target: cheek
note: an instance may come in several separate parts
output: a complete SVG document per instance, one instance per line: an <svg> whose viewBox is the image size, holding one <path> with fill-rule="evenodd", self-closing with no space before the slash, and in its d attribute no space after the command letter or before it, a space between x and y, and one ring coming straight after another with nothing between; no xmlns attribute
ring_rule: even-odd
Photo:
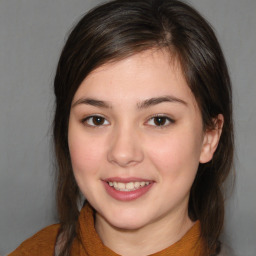
<svg viewBox="0 0 256 256"><path fill-rule="evenodd" d="M77 167L81 166L82 167L85 165L91 165L91 163L96 162L99 156L97 148L94 148L87 145L89 144L85 144L81 142L83 141L71 141L70 145L69 143L69 147L71 158L72 164Z"/></svg>
<svg viewBox="0 0 256 256"><path fill-rule="evenodd" d="M99 145L98 141L93 139L93 138L83 136L83 134L78 132L72 132L72 129L69 133L69 148L71 159L73 169L75 176L80 175L88 175L96 173L99 168L100 164L102 162L103 150L103 146Z"/></svg>
<svg viewBox="0 0 256 256"><path fill-rule="evenodd" d="M160 140L156 139L151 141L151 145L146 147L150 149L148 152L149 157L152 163L164 174L169 175L173 177L177 177L188 172L193 173L193 175L197 171L201 149L201 145L199 142L200 140L194 136L190 136L192 134L185 131L181 133L176 133Z"/></svg>

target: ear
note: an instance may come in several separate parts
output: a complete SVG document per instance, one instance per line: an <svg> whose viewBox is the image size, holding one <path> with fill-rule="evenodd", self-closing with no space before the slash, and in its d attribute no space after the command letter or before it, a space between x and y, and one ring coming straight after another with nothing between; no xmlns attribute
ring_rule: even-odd
<svg viewBox="0 0 256 256"><path fill-rule="evenodd" d="M213 120L215 125L214 129L210 129L205 131L202 147L199 162L201 163L205 163L209 162L212 158L214 153L217 148L222 131L222 129L224 122L224 118L222 114L220 114Z"/></svg>

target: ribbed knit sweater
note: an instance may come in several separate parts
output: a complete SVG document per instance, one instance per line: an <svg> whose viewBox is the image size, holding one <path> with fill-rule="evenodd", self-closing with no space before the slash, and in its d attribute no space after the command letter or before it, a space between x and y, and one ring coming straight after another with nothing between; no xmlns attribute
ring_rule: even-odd
<svg viewBox="0 0 256 256"><path fill-rule="evenodd" d="M80 229L79 229L81 240L75 239L72 246L71 256L117 256L119 255L104 245L98 235L94 227L93 209L87 204L81 211L79 218L79 223ZM47 227L40 231L24 242L13 252L8 256L54 256L56 240L60 226L58 223ZM177 242L165 249L150 255L155 256L199 256L202 251L204 243L200 237L200 223L197 221L191 229Z"/></svg>

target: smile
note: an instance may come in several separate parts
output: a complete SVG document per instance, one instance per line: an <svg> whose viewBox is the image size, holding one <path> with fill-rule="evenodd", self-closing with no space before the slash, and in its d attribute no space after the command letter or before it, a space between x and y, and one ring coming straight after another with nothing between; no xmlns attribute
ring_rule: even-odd
<svg viewBox="0 0 256 256"><path fill-rule="evenodd" d="M135 182L130 182L126 183L118 182L107 182L109 186L114 188L115 189L119 191L127 191L127 192L136 190L149 185L151 183L147 181L143 181L141 182L137 181Z"/></svg>
<svg viewBox="0 0 256 256"><path fill-rule="evenodd" d="M111 178L109 179L103 180L103 184L108 195L115 199L115 200L122 201L128 201L135 200L139 198L148 193L148 191L152 188L155 183L154 181L145 180L138 178Z"/></svg>

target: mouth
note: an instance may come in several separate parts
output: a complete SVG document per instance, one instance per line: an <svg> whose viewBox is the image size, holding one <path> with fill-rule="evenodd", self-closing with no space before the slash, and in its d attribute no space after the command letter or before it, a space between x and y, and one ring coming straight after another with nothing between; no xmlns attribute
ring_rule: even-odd
<svg viewBox="0 0 256 256"><path fill-rule="evenodd" d="M116 190L121 191L127 192L134 191L141 188L148 186L151 183L148 181L138 181L125 183L123 182L119 182L113 181L115 182L107 181L108 185Z"/></svg>
<svg viewBox="0 0 256 256"><path fill-rule="evenodd" d="M138 178L111 178L109 179L103 180L103 183L107 193L113 198L120 201L128 201L137 199L141 197L145 194L151 189L155 182L151 180L145 180Z"/></svg>

